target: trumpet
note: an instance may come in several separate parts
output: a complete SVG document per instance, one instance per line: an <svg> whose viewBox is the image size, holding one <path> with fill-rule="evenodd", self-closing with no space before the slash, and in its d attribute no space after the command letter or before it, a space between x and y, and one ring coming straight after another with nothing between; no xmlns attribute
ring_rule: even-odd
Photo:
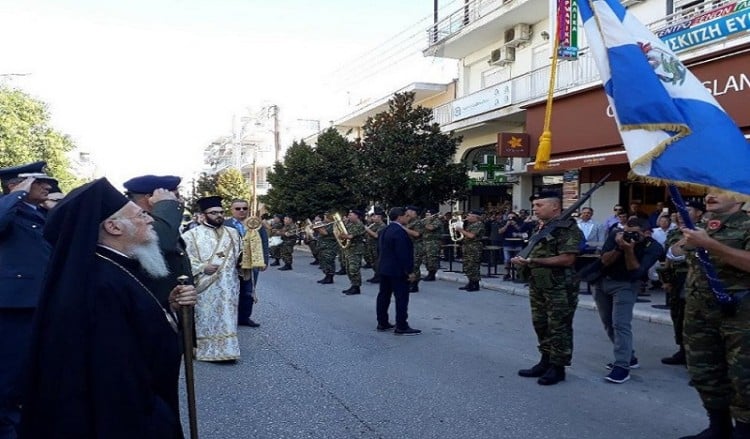
<svg viewBox="0 0 750 439"><path fill-rule="evenodd" d="M334 229L333 233L341 249L345 249L349 247L350 243L348 239L343 237L342 235L348 235L348 232L340 214L337 212L333 214Z"/></svg>

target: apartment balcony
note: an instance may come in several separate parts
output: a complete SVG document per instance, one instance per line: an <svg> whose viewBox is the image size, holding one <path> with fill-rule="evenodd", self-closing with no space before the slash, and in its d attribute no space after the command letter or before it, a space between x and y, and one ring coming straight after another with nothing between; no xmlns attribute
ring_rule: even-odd
<svg viewBox="0 0 750 439"><path fill-rule="evenodd" d="M546 66L505 81L493 81L491 74L485 77L487 86L483 89L435 108L433 112L434 121L440 124L443 131L459 130L521 111L522 106L544 98L548 91L551 66ZM683 62L740 46L744 46L750 43L750 35L747 31L724 35L713 31L718 38L698 44L696 37L686 37L680 38L681 32L688 32L698 26L710 26L714 29L720 29L721 19L730 20L736 14L742 14L733 10L734 4L729 0L714 3L715 0L708 0L693 7L687 8L652 23L649 27L668 44L675 45L677 54ZM559 62L554 89L557 96L593 87L601 82L598 69L587 47L579 51L579 59ZM730 30L738 27L731 24L723 27ZM713 16L713 21L705 20ZM676 42L670 43L669 37Z"/></svg>
<svg viewBox="0 0 750 439"><path fill-rule="evenodd" d="M431 56L458 59L463 58L481 48L497 42L501 40L506 30L522 23L533 24L547 19L549 10L549 2L545 0L471 0L459 9L427 29L427 48L422 52L426 56Z"/></svg>

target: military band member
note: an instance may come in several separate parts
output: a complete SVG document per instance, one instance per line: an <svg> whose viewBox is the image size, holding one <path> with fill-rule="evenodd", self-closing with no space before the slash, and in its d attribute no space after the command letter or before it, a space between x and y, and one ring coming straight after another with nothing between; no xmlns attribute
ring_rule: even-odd
<svg viewBox="0 0 750 439"><path fill-rule="evenodd" d="M518 374L523 377L537 377L539 385L553 385L565 379L565 366L569 365L572 359L573 339L572 321L578 301L578 282L574 277L573 267L583 242L583 235L574 218L568 218L567 223L554 229L549 235L536 244L527 258L516 256L510 261L524 271L529 271L529 294L532 316L532 321L538 340L541 360L531 368L519 370ZM533 210L540 223L536 233L547 223L561 215L562 202L560 193L544 191L532 197Z"/></svg>
<svg viewBox="0 0 750 439"><path fill-rule="evenodd" d="M348 234L343 237L349 240L349 246L343 251L344 255L342 259L346 261L346 269L351 285L349 289L342 291L345 295L355 295L361 293L360 289L362 281L361 278L361 266L364 250L365 228L362 219L364 216L363 211L354 209L350 211L347 217L349 222L346 226Z"/></svg>
<svg viewBox="0 0 750 439"><path fill-rule="evenodd" d="M273 216L270 225L269 238L277 237L276 239L282 238L283 232L284 222L283 224L284 215L278 214ZM281 257L281 244L276 245L272 245L269 250L271 258L275 259L269 266L279 266Z"/></svg>
<svg viewBox="0 0 750 439"><path fill-rule="evenodd" d="M281 231L282 244L280 246L280 256L284 264L279 270L284 271L292 270L293 254L294 247L297 241L297 228L292 217L286 214L283 219L283 225Z"/></svg>
<svg viewBox="0 0 750 439"><path fill-rule="evenodd" d="M750 438L750 371L748 367L750 356L750 242L750 218L741 208L742 203L730 195L710 192L704 197L708 220L695 230L683 228L684 242L672 245L670 249L674 255L685 254L688 266L684 328L688 370L695 388L698 392L707 411L710 423L709 427L700 434L685 438ZM735 306L719 306L696 255L697 247L704 248L708 253L719 280L728 294L736 300Z"/></svg>
<svg viewBox="0 0 750 439"><path fill-rule="evenodd" d="M424 260L424 251L423 240L424 226L423 222L418 216L419 207L413 206L405 206L406 214L409 221L406 230L413 243L414 255L413 281L410 281L409 291L413 293L419 291L418 285L421 277L421 266Z"/></svg>
<svg viewBox="0 0 750 439"><path fill-rule="evenodd" d="M374 274L372 278L366 280L371 283L379 283L378 265L379 263L379 248L378 250L379 235L383 229L385 229L386 225L383 221L384 211L376 209L371 216L371 223L366 230L367 235L366 252L368 252L373 263Z"/></svg>
<svg viewBox="0 0 750 439"><path fill-rule="evenodd" d="M471 210L467 216L463 226L455 229L465 237L462 241L463 263L464 272L468 279L468 285L458 288L470 292L479 290L480 272L480 268L483 244L482 239L485 233L485 228L481 218L483 212L480 210Z"/></svg>
<svg viewBox="0 0 750 439"><path fill-rule="evenodd" d="M318 225L315 229L319 235L318 243L320 267L325 277L317 282L323 284L329 284L333 283L335 268L335 261L339 246L334 234L334 228L333 219L330 214L326 214L324 218L326 225L322 226Z"/></svg>
<svg viewBox="0 0 750 439"><path fill-rule="evenodd" d="M319 265L319 255L318 240L319 234L317 230L313 229L312 237L306 234L304 243L308 246L310 250L313 257L313 261L309 265ZM322 222L322 219L320 215L316 215L313 220L313 224L317 224Z"/></svg>
<svg viewBox="0 0 750 439"><path fill-rule="evenodd" d="M435 210L428 210L425 212L423 241L424 241L424 253L425 265L428 271L428 276L424 278L424 281L436 281L435 275L439 267L440 253L443 225L440 217Z"/></svg>

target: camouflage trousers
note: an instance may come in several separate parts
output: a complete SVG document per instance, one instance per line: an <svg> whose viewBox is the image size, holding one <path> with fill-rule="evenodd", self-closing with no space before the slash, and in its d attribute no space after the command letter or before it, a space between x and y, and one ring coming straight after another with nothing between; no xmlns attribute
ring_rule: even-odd
<svg viewBox="0 0 750 439"><path fill-rule="evenodd" d="M675 274L675 279L668 291L665 287L667 297L667 301L670 308L670 316L673 324L675 339L675 343L681 347L684 343L683 335L684 331L685 303L684 292L686 274L688 273L681 272Z"/></svg>
<svg viewBox="0 0 750 439"><path fill-rule="evenodd" d="M365 263L372 266L375 266L377 257L377 240L368 240L365 245L364 258Z"/></svg>
<svg viewBox="0 0 750 439"><path fill-rule="evenodd" d="M684 338L689 372L693 383L701 398L704 406L708 410L723 410L730 409L733 417L739 422L750 423L750 348L750 296L744 298L739 305L736 314L730 317L723 314L717 305L711 292L690 290L687 295L686 302L684 329Z"/></svg>
<svg viewBox="0 0 750 439"><path fill-rule="evenodd" d="M566 282L566 275L556 276L548 269L536 269L531 272L529 294L531 308L532 322L539 344L538 348L541 353L549 356L551 364L562 366L570 365L572 359L573 343L573 319L578 301L578 283Z"/></svg>
<svg viewBox="0 0 750 439"><path fill-rule="evenodd" d="M434 240L430 239L424 241L424 249L425 265L428 271L436 271L439 269L440 247L441 243L440 240Z"/></svg>
<svg viewBox="0 0 750 439"><path fill-rule="evenodd" d="M335 266L335 262L336 256L338 252L338 246L335 242L330 244L326 243L319 243L318 249L319 259L320 265L319 266L323 273L327 275L332 275L336 271Z"/></svg>
<svg viewBox="0 0 750 439"><path fill-rule="evenodd" d="M478 282L481 278L480 274L482 250L482 245L463 245L463 270L470 282Z"/></svg>
<svg viewBox="0 0 750 439"><path fill-rule="evenodd" d="M362 282L361 275L361 268L364 249L364 245L352 245L344 251L346 264L345 265L348 277L352 286L361 286Z"/></svg>
<svg viewBox="0 0 750 439"><path fill-rule="evenodd" d="M281 258L281 249L282 245L278 245L269 248L269 253L271 257L272 258L277 259L277 260Z"/></svg>
<svg viewBox="0 0 750 439"><path fill-rule="evenodd" d="M319 260L319 253L318 242L316 239L312 239L307 241L306 242L310 250L312 255L315 260Z"/></svg>
<svg viewBox="0 0 750 439"><path fill-rule="evenodd" d="M280 257L284 263L284 264L291 265L293 261L293 252L296 240L285 240L280 246Z"/></svg>
<svg viewBox="0 0 750 439"><path fill-rule="evenodd" d="M412 272L416 277L417 282L421 277L421 266L424 261L424 243L422 239L414 241L413 245L414 257L414 263Z"/></svg>

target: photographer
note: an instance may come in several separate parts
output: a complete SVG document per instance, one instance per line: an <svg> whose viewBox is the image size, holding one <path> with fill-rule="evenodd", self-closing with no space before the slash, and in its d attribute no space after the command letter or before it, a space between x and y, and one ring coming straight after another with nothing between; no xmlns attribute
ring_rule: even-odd
<svg viewBox="0 0 750 439"><path fill-rule="evenodd" d="M588 278L594 285L594 298L607 335L613 343L615 361L606 366L612 371L604 379L614 383L622 383L628 380L630 369L639 368L638 359L634 356L631 326L633 311L640 285L648 270L661 256L663 249L656 241L644 234L641 223L637 217L630 217L621 231L615 231L609 235L603 247L601 258L582 271L583 278ZM592 275L598 278L591 281ZM590 276L584 276L587 271Z"/></svg>

